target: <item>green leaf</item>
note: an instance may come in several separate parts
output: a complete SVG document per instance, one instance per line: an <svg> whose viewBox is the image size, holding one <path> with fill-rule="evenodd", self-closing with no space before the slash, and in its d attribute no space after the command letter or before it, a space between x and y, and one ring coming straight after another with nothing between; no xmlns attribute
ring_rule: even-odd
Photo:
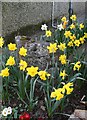
<svg viewBox="0 0 87 120"><path fill-rule="evenodd" d="M14 113L14 118L17 119L17 115L18 111L16 109Z"/></svg>
<svg viewBox="0 0 87 120"><path fill-rule="evenodd" d="M52 109L52 114L54 112L56 108L60 105L61 101L60 99L60 101L56 101L53 106Z"/></svg>
<svg viewBox="0 0 87 120"><path fill-rule="evenodd" d="M77 77L81 75L81 73L78 73L74 75L69 81L70 82L74 82L77 78Z"/></svg>

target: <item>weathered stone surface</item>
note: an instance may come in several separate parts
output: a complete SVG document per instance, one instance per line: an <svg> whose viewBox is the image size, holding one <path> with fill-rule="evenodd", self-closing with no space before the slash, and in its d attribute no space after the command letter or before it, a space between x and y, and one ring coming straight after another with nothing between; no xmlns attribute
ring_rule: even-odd
<svg viewBox="0 0 87 120"><path fill-rule="evenodd" d="M80 120L77 116L76 118L74 114L73 113L68 120Z"/></svg>
<svg viewBox="0 0 87 120"><path fill-rule="evenodd" d="M16 2L12 1L14 0L10 0L12 2L9 2L9 0L4 0L6 1L2 0L2 13L0 18L2 18L2 33L5 37L6 34L10 34L12 32L17 30L22 27L24 27L28 25L42 23L40 22L46 21L50 21L48 20L52 19L52 2L34 2L31 0L26 1L28 2L23 2L19 0L16 0ZM59 18L65 15L68 19L68 15L69 3L67 2L55 2L54 5L54 18ZM73 7L74 13L78 15L77 16L81 17L81 21L83 19L84 21L85 11L85 2L75 2L74 4L74 1L72 5ZM25 1L27 0L23 0Z"/></svg>
<svg viewBox="0 0 87 120"><path fill-rule="evenodd" d="M87 120L87 110L84 110L76 109L73 114L72 114L68 120Z"/></svg>
<svg viewBox="0 0 87 120"><path fill-rule="evenodd" d="M49 58L49 55L47 50L46 47L49 43L46 43L44 42L43 44L42 42L34 42L34 43L30 43L29 46L27 46L27 49L28 49L28 58L29 58L29 63L30 65L38 66L40 69L45 69ZM45 45L46 44L46 45ZM44 47L45 46L45 47Z"/></svg>
<svg viewBox="0 0 87 120"><path fill-rule="evenodd" d="M28 53L27 58L27 60L29 64L29 66L34 65L32 66L37 66L40 68L38 69L43 69L44 70L46 68L49 57L50 57L48 51L46 47L49 45L49 42L41 41L36 41L32 42L32 40L28 40L30 41L26 40L22 41L20 40L21 36L17 37L16 36L16 41L18 48L22 47L23 45L26 49L27 47L28 52L26 53Z"/></svg>
<svg viewBox="0 0 87 120"><path fill-rule="evenodd" d="M83 120L87 120L87 110L82 110L76 109L74 113L75 116Z"/></svg>

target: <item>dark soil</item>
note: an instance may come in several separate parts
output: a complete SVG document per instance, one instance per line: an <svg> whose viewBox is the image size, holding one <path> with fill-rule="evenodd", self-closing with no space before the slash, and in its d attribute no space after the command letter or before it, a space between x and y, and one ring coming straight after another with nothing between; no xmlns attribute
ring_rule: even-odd
<svg viewBox="0 0 87 120"><path fill-rule="evenodd" d="M80 89L78 86L78 81L75 86L75 88L73 92L73 94L72 94L68 97L66 102L65 103L65 107L60 113L60 108L57 108L59 109L55 111L55 114L52 118L48 119L47 116L46 110L41 107L42 105L45 109L44 104L43 96L44 98L43 92L41 95L38 91L37 93L39 97L39 101L37 107L33 110L35 111L28 113L30 114L32 118L31 120L37 120L36 118L41 117L45 120L68 120L69 116L73 113L75 109L80 109L84 110L87 109L87 107L79 102L81 101L81 100L84 95L86 95L87 97L87 92L86 88L87 86L87 82L83 83ZM18 98L15 92L14 96L12 91L12 93L11 100L9 104L9 106L14 107L12 108L17 107L18 107L19 111L19 114L19 115L26 111L25 106ZM21 102L22 105L19 107L19 106ZM24 111L20 111L22 108L23 110ZM86 97L85 100L87 101ZM12 97L13 96L15 97ZM37 117L36 116L37 114Z"/></svg>

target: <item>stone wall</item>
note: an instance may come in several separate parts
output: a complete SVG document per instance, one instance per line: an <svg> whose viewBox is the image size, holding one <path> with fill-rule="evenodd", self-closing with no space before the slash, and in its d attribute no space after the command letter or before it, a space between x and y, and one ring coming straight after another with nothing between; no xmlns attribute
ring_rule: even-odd
<svg viewBox="0 0 87 120"><path fill-rule="evenodd" d="M46 21L51 20L52 10L52 3L50 2L2 2L2 35L4 36L12 32L17 30L17 29L28 25L37 24L43 22L44 20ZM55 2L54 7L54 17L57 18L55 17L60 17L64 15L68 16L69 3L67 2ZM85 15L85 3L79 2L80 3L73 2L73 6L74 12L75 13L79 16Z"/></svg>

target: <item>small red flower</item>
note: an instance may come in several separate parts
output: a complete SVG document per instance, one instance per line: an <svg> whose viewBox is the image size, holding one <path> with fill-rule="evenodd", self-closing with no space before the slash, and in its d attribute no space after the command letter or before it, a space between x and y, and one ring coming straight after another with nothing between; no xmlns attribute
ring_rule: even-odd
<svg viewBox="0 0 87 120"><path fill-rule="evenodd" d="M30 120L30 115L26 112L24 112L19 118L19 120Z"/></svg>
<svg viewBox="0 0 87 120"><path fill-rule="evenodd" d="M19 118L19 120L24 120L24 116L22 114Z"/></svg>
<svg viewBox="0 0 87 120"><path fill-rule="evenodd" d="M24 116L24 120L30 120L30 115L29 114L25 112L23 115Z"/></svg>

